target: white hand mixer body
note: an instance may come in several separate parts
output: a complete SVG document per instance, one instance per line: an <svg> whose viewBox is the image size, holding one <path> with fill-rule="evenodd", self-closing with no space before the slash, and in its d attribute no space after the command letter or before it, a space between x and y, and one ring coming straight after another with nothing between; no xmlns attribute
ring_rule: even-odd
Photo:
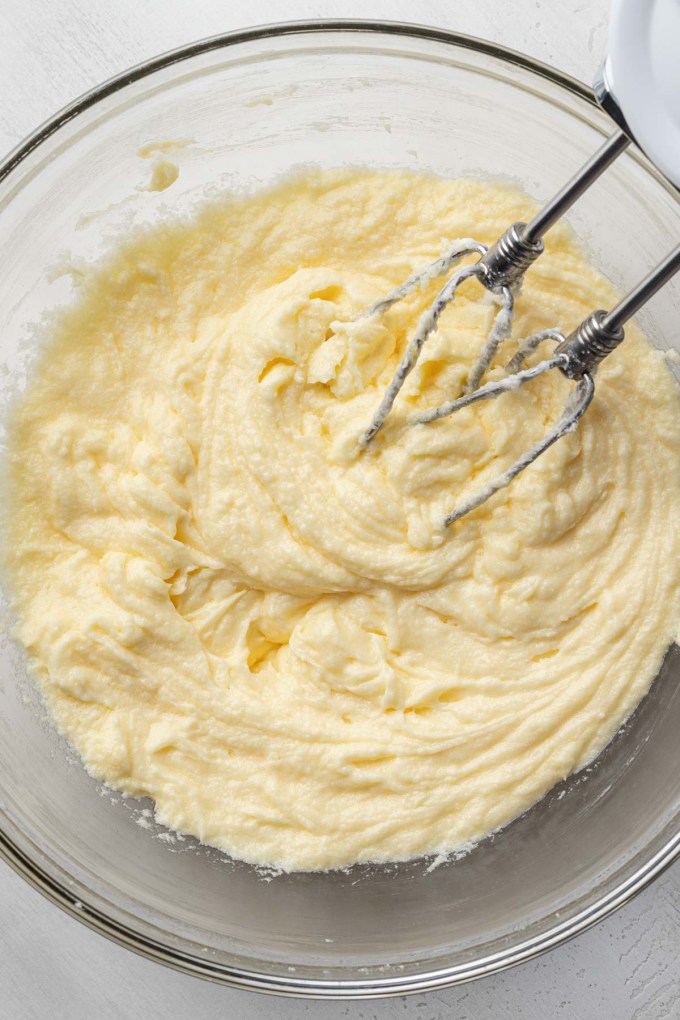
<svg viewBox="0 0 680 1020"><path fill-rule="evenodd" d="M593 86L599 103L637 144L655 165L671 182L680 187L680 0L612 0L608 54Z"/></svg>
<svg viewBox="0 0 680 1020"><path fill-rule="evenodd" d="M456 270L423 315L373 419L360 438L360 447L367 448L381 429L407 377L416 364L421 351L461 283L472 276L501 300L501 307L488 338L471 373L463 396L415 416L413 423L425 424L446 417L476 401L494 398L552 369L558 369L577 383L556 426L505 471L458 506L443 521L445 527L472 511L509 483L561 437L574 430L593 398L595 388L593 376L598 364L624 340L624 325L680 268L680 244L611 311L595 310L567 338L556 328L526 338L506 368L508 375L501 381L479 386L500 345L511 335L515 290L525 273L544 250L542 237L633 140L674 185L680 186L680 6L680 0L613 0L610 27L609 53L595 83L595 97L620 128L529 223L515 223L490 247L471 239L456 242L450 252L415 274L362 315L379 315L412 291L447 273L464 255L479 254L479 260ZM557 344L552 356L530 369L521 368L529 353L547 339Z"/></svg>

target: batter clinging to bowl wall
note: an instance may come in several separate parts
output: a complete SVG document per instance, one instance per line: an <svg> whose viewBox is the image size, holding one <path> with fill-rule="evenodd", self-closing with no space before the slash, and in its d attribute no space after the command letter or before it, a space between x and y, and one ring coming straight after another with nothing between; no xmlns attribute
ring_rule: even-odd
<svg viewBox="0 0 680 1020"><path fill-rule="evenodd" d="M510 820L601 749L644 694L676 632L680 608L680 402L664 360L631 328L625 344L599 369L596 398L582 424L505 490L447 531L440 525L456 496L477 487L543 434L571 387L559 372L430 426L404 427L414 410L443 401L463 385L497 309L470 281L441 320L379 436L362 453L359 439L433 290L415 293L378 319L355 316L471 227L486 242L532 211L521 196L487 184L407 174L341 171L309 174L247 199L207 205L190 221L162 225L129 240L109 261L84 277L74 306L53 324L45 354L15 414L12 453L12 522L7 554L22 641L29 650L52 715L93 773L123 791L154 798L158 819L248 861L291 869L323 869L451 850L470 843ZM566 329L616 296L560 227L517 299L514 337L559 323Z"/></svg>

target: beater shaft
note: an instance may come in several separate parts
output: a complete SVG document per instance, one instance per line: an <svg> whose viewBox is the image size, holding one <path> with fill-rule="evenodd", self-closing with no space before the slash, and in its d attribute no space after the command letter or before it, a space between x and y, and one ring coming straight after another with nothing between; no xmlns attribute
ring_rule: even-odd
<svg viewBox="0 0 680 1020"><path fill-rule="evenodd" d="M577 199L587 190L630 144L630 140L623 131L617 131L604 143L571 179L533 218L525 227L524 238L527 242L537 241L568 211Z"/></svg>
<svg viewBox="0 0 680 1020"><path fill-rule="evenodd" d="M527 270L542 253L544 249L542 237L571 207L576 201L629 145L630 141L623 131L618 131L606 141L571 179L528 223L518 222L511 225L480 259L479 265L483 272L482 280L487 288L494 291L500 287L519 282Z"/></svg>
<svg viewBox="0 0 680 1020"><path fill-rule="evenodd" d="M664 260L606 315L604 323L608 329L616 329L622 326L662 287L680 270L680 244Z"/></svg>
<svg viewBox="0 0 680 1020"><path fill-rule="evenodd" d="M556 352L567 355L566 365L561 369L569 378L578 379L587 371L593 371L602 360L624 340L624 325L680 268L680 244L609 312L599 310L592 313L556 348Z"/></svg>

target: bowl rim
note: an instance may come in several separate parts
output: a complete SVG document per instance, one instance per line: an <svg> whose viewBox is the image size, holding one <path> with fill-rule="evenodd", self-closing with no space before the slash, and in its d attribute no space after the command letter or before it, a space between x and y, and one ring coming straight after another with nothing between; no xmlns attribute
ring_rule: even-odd
<svg viewBox="0 0 680 1020"><path fill-rule="evenodd" d="M0 826L0 857L33 888L82 924L139 955L186 973L239 989L296 997L324 999L354 999L377 998L442 989L474 980L526 962L582 933L631 900L680 857L680 829L647 860L606 894L565 921L552 926L548 931L476 960L440 967L424 972L387 977L318 979L267 973L266 969L252 970L205 960L140 933L79 898L24 850ZM336 18L279 22L213 35L165 52L129 68L89 90L48 118L0 161L0 184L33 152L63 126L103 100L136 81L194 57L240 44L285 36L339 33L402 37L436 42L493 58L536 74L597 109L593 89L569 74L511 48L467 34L409 22ZM679 192L642 156L631 153L676 198Z"/></svg>

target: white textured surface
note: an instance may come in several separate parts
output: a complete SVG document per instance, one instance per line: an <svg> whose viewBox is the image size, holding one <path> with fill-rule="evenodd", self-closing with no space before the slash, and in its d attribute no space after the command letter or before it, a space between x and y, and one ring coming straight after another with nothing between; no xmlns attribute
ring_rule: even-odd
<svg viewBox="0 0 680 1020"><path fill-rule="evenodd" d="M356 1020L476 1020L483 1017L492 1020L678 1020L680 1016L680 865L675 866L634 902L579 939L515 970L450 991L393 1000L343 1004L274 999L217 987L167 970L105 941L53 907L4 866L0 865L0 1016L21 1020L155 1020L237 1018L241 1020L288 1020L352 1018ZM321 17L360 17L416 21L490 37L589 80L602 55L606 37L607 0L316 0L199 0L58 0L1 0L0 15L0 156L62 105L105 78L152 55L209 34L276 20Z"/></svg>

